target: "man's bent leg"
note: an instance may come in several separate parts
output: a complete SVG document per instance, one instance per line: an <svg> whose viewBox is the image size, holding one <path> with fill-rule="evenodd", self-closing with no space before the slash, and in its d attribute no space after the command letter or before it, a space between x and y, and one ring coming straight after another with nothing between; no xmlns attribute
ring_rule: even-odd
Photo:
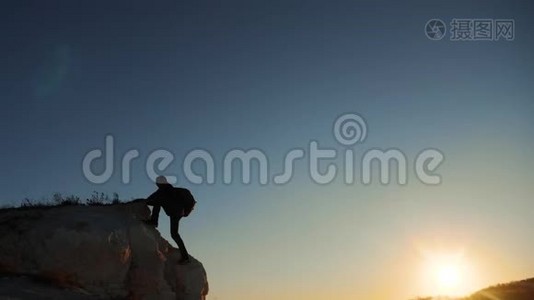
<svg viewBox="0 0 534 300"><path fill-rule="evenodd" d="M178 246L181 254L181 260L185 260L189 259L189 255L187 251L184 243L180 236L178 231L179 229L179 222L181 218L180 216L171 216L170 219L170 226L171 236Z"/></svg>

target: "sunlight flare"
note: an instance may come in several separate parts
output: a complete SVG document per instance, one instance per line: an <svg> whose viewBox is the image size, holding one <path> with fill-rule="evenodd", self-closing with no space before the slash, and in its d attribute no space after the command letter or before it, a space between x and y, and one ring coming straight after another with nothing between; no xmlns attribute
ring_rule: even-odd
<svg viewBox="0 0 534 300"><path fill-rule="evenodd" d="M421 259L421 283L426 291L432 295L455 296L463 296L468 294L475 289L474 282L474 270L463 250L448 251L438 250L432 250L428 249L420 249Z"/></svg>

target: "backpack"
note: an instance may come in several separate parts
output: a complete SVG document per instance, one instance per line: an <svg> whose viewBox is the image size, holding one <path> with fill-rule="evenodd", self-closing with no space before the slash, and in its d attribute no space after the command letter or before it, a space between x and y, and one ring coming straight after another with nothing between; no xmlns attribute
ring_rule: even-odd
<svg viewBox="0 0 534 300"><path fill-rule="evenodd" d="M190 215L194 208L195 207L196 201L191 193L188 189L182 188L174 188L177 195L178 201L180 201L182 205L183 211L183 217L186 217Z"/></svg>

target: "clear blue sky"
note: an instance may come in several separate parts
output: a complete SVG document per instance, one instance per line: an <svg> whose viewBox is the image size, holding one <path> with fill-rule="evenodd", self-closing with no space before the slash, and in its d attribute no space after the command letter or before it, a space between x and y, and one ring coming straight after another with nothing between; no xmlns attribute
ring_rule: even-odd
<svg viewBox="0 0 534 300"><path fill-rule="evenodd" d="M119 193L122 198L145 197L155 189L144 172L143 162L152 150L162 148L172 151L177 159L165 173L180 175L181 159L190 149L205 148L215 157L217 170L215 185L194 185L179 177L179 184L191 189L200 204L193 216L184 221L181 230L191 253L205 263L212 288L210 299L398 299L436 290L417 281L418 248L462 248L478 275L470 290L497 282L534 276L532 226L533 163L534 63L534 3L527 1L443 1L439 2L357 1L227 1L153 1L3 1L0 5L1 127L0 146L2 204L15 204L25 197L38 198L57 192L87 196L94 190ZM366 118L369 129L367 140L355 149L359 154L370 148L399 148L406 153L411 167L418 152L430 146L441 150L446 158L439 171L444 182L438 186L424 186L410 173L408 185L345 185L341 178L328 185L316 185L308 177L304 163L297 166L294 180L284 186L251 184L222 185L222 160L227 150L257 148L265 152L279 171L286 152L316 139L321 146L342 149L331 134L334 119L345 112L356 112ZM425 22L436 17L448 23L454 18L515 19L515 41L473 42L432 41L424 35ZM98 186L84 179L80 162L90 149L103 148L106 133L115 136L117 155L136 148L142 155L133 166L132 183L122 185L119 171L106 183ZM167 222L159 228L168 237Z"/></svg>

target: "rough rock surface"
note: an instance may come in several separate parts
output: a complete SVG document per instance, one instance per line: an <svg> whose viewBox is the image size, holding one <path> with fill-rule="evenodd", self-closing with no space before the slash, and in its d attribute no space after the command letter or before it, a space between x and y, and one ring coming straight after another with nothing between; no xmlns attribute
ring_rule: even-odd
<svg viewBox="0 0 534 300"><path fill-rule="evenodd" d="M205 299L208 292L207 276L202 264L192 257L192 263L178 266L179 252L163 239L155 228L146 225L140 221L148 218L149 210L142 199L127 203L101 206L69 206L0 210L0 272L3 276L0 280L0 298L19 299L110 299L168 299L191 300Z"/></svg>

